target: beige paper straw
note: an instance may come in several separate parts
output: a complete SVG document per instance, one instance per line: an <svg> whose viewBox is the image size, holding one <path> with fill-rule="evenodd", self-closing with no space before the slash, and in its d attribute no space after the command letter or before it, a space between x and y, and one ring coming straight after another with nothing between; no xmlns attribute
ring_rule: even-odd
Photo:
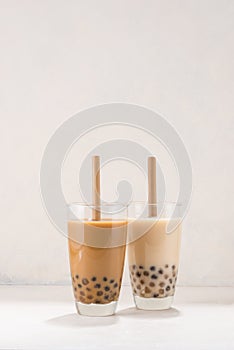
<svg viewBox="0 0 234 350"><path fill-rule="evenodd" d="M98 156L93 156L92 159L92 170L93 174L92 179L92 183L93 203L94 207L92 210L92 219L95 220L99 220L101 219L100 204L100 157Z"/></svg>
<svg viewBox="0 0 234 350"><path fill-rule="evenodd" d="M149 217L157 216L157 206L152 204L156 204L157 200L156 178L156 158L152 156L148 158L148 200L149 208L148 213Z"/></svg>

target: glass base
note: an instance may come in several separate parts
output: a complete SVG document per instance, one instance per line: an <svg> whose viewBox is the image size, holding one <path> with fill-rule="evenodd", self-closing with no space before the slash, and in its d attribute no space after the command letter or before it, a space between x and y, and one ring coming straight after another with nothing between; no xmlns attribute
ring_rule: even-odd
<svg viewBox="0 0 234 350"><path fill-rule="evenodd" d="M90 303L92 304L87 304L80 302L75 302L77 311L80 315L89 316L109 316L114 314L116 310L117 305L117 301L114 301L107 304L98 304Z"/></svg>
<svg viewBox="0 0 234 350"><path fill-rule="evenodd" d="M173 296L169 296L164 298L145 298L134 295L134 300L135 304L138 309L147 310L165 310L170 308L172 304L173 300Z"/></svg>

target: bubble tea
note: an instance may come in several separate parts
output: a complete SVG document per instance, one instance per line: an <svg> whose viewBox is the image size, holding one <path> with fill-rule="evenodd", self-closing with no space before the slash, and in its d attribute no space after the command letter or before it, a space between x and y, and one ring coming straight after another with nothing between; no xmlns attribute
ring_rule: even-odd
<svg viewBox="0 0 234 350"><path fill-rule="evenodd" d="M74 204L70 206L71 215L76 212L77 219L69 219L68 224L70 266L73 289L77 311L81 314L91 316L105 316L113 314L116 308L121 286L125 255L127 224L127 220L120 219L117 214L106 214L106 219L105 217L98 221L82 217L82 212L88 213L91 210L89 206L85 206L78 204ZM105 212L113 210L114 205L102 208ZM126 209L121 209L121 216L125 215L123 213Z"/></svg>
<svg viewBox="0 0 234 350"><path fill-rule="evenodd" d="M93 201L92 205L78 204L73 204L68 207L68 231L69 245L70 267L74 294L77 311L82 315L93 316L103 316L112 315L115 311L121 286L124 263L126 242L127 226L127 207L121 204L100 205L100 156L92 156L92 193Z"/></svg>
<svg viewBox="0 0 234 350"><path fill-rule="evenodd" d="M164 213L161 213L161 218L155 217L149 217L143 213L140 218L133 219L129 226L129 234L128 255L129 271L134 299L136 306L141 309L158 310L166 309L170 307L172 303L177 279L181 236L181 225L178 219L168 219L164 208ZM141 207L143 203L133 203L132 206ZM164 205L171 210L173 206L168 203ZM147 204L145 210L147 213L149 204ZM172 232L168 232L171 228Z"/></svg>
<svg viewBox="0 0 234 350"><path fill-rule="evenodd" d="M129 270L134 299L136 306L141 309L158 310L166 309L170 307L172 303L177 279L181 234L180 211L180 206L173 203L157 203L156 182L156 157L149 157L148 162L148 203L142 202L132 203L129 209L129 217L131 217L128 228L129 239L128 250L128 256Z"/></svg>

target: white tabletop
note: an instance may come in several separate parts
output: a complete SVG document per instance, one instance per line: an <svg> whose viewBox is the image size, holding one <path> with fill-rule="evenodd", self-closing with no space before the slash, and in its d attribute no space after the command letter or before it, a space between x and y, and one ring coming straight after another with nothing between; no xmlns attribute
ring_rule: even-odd
<svg viewBox="0 0 234 350"><path fill-rule="evenodd" d="M72 298L71 288L67 286L0 286L0 349L117 349L174 349L203 349L234 349L234 288L192 288L178 287L173 308L165 311L144 311L136 310L133 304L130 287L123 287L116 316L99 318L85 317L77 315Z"/></svg>

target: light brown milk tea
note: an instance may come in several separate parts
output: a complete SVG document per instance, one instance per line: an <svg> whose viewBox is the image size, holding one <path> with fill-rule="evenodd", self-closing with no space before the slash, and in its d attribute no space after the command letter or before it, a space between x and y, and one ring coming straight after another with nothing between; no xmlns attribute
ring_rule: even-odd
<svg viewBox="0 0 234 350"><path fill-rule="evenodd" d="M70 265L74 295L76 301L86 304L106 304L118 300L121 285L125 254L125 248L127 225L127 221L122 221L118 220L114 221L104 219L100 221L68 221L69 247Z"/></svg>

